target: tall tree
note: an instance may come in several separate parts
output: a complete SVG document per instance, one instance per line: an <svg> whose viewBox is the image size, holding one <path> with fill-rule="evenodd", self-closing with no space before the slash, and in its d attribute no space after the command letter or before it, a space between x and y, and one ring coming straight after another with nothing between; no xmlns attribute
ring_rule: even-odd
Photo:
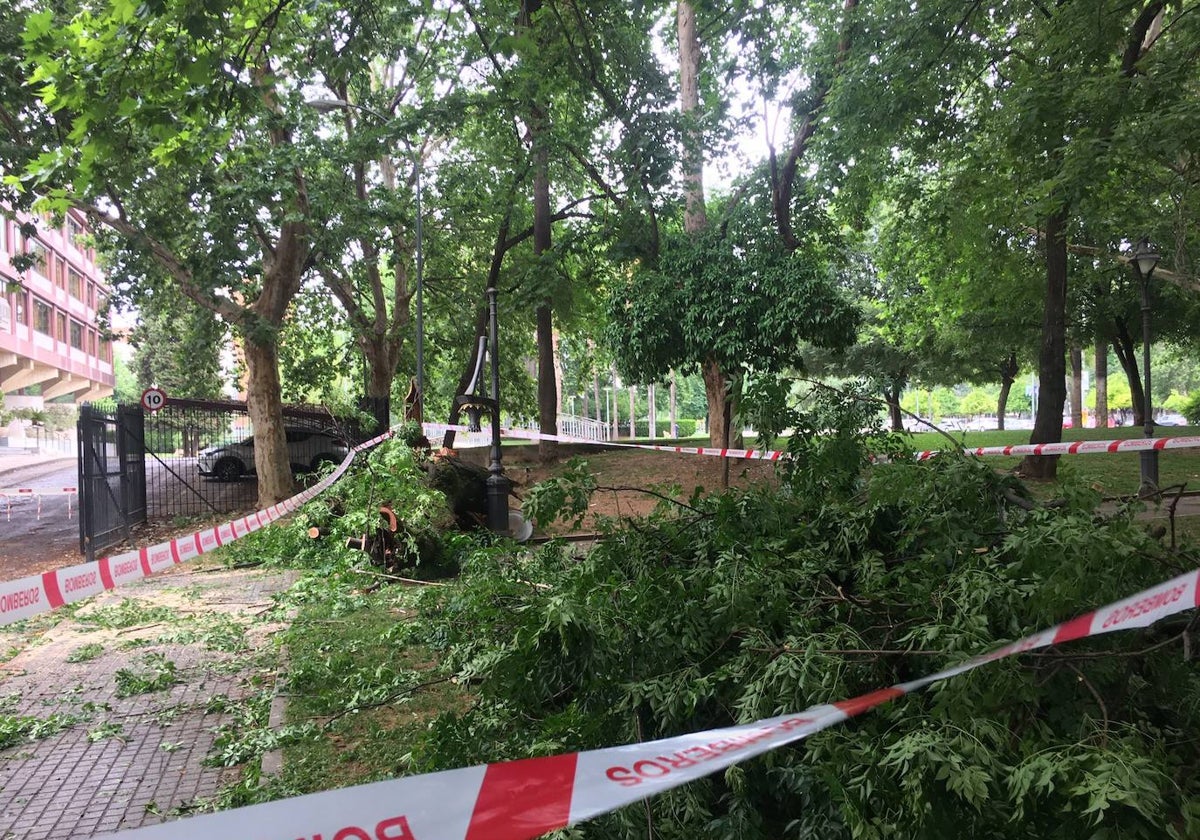
<svg viewBox="0 0 1200 840"><path fill-rule="evenodd" d="M21 65L25 80L41 99L16 126L24 160L3 163L51 211L75 206L114 233L131 266L142 263L143 271L116 279L116 292L130 300L145 299L163 276L181 294L229 322L242 336L248 373L249 412L259 444L254 448L261 504L281 500L293 492L284 439L276 341L279 327L311 261L310 220L304 144L297 142L288 105L298 94L286 80L295 44L308 35L272 3L244 2L219 15L197 10L190 2L170 2L153 7L119 4L97 12L83 10L71 15L42 10L27 17ZM41 131L27 129L36 119L52 126L55 143L46 142Z"/></svg>

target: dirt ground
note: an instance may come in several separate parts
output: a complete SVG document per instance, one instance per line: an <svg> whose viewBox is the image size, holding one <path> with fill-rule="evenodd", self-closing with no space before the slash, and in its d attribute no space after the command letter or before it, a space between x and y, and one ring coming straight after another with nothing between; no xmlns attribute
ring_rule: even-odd
<svg viewBox="0 0 1200 840"><path fill-rule="evenodd" d="M649 513L660 499L641 490L678 485L685 500L697 486L710 493L721 489L726 459L729 467L728 480L731 487L743 487L756 483L774 481L775 465L759 460L737 460L706 456L628 449L602 450L582 448L565 452L554 462L545 465L538 461L535 447L524 447L505 453L506 472L517 486L517 492L522 495L533 484L562 473L571 457L578 455L586 460L600 488L593 496L589 511L590 516L640 516ZM590 530L590 524L586 519L582 530Z"/></svg>

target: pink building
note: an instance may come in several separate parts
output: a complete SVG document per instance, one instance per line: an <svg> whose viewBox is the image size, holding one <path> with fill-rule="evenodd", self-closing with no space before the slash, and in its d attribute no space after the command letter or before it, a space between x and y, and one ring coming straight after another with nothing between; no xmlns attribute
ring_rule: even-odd
<svg viewBox="0 0 1200 840"><path fill-rule="evenodd" d="M92 401L112 394L114 383L112 346L100 337L98 315L108 291L87 240L89 229L83 216L72 212L61 226L53 227L50 220L19 214L17 222L0 216L0 392L9 406L28 405L40 396L42 402L70 396L72 402ZM13 255L28 254L35 258L35 266L21 273L12 264ZM20 222L37 222L38 235L26 238L20 231Z"/></svg>

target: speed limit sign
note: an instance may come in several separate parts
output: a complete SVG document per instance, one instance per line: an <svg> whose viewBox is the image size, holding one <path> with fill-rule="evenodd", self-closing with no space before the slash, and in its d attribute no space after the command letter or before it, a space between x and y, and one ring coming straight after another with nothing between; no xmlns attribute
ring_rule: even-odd
<svg viewBox="0 0 1200 840"><path fill-rule="evenodd" d="M142 407L148 411L155 412L163 408L167 402L167 395L162 389L156 388L149 388L142 392L141 401Z"/></svg>

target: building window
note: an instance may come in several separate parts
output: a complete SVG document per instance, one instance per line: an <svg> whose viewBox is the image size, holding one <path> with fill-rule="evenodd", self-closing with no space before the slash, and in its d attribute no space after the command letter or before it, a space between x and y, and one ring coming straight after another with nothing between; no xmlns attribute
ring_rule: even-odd
<svg viewBox="0 0 1200 840"><path fill-rule="evenodd" d="M12 307L4 297L0 297L0 332L12 332Z"/></svg>
<svg viewBox="0 0 1200 840"><path fill-rule="evenodd" d="M71 296L79 300L83 301L83 283L81 275L73 269L70 269L68 275L68 291Z"/></svg>
<svg viewBox="0 0 1200 840"><path fill-rule="evenodd" d="M34 241L29 242L29 253L33 258L33 266L34 270L47 279L51 278L49 266L49 256L45 247L40 242Z"/></svg>
<svg viewBox="0 0 1200 840"><path fill-rule="evenodd" d="M52 335L52 310L51 306L40 299L34 299L34 314L35 318L34 325L35 330L46 335Z"/></svg>
<svg viewBox="0 0 1200 840"><path fill-rule="evenodd" d="M28 322L26 306L26 293L22 290L16 293L14 297L14 319L16 324L27 326Z"/></svg>
<svg viewBox="0 0 1200 840"><path fill-rule="evenodd" d="M67 318L65 313L59 312L57 314L57 331L56 336L59 341L66 343L68 338L67 329Z"/></svg>
<svg viewBox="0 0 1200 840"><path fill-rule="evenodd" d="M67 228L68 236L72 243L80 250L84 250L86 246L85 238L87 233L86 229L73 217L68 217L67 222Z"/></svg>
<svg viewBox="0 0 1200 840"><path fill-rule="evenodd" d="M70 346L76 349L84 350L84 329L83 325L73 319L70 323Z"/></svg>
<svg viewBox="0 0 1200 840"><path fill-rule="evenodd" d="M95 330L89 328L88 333L88 340L87 353L93 357L97 356L97 334Z"/></svg>

